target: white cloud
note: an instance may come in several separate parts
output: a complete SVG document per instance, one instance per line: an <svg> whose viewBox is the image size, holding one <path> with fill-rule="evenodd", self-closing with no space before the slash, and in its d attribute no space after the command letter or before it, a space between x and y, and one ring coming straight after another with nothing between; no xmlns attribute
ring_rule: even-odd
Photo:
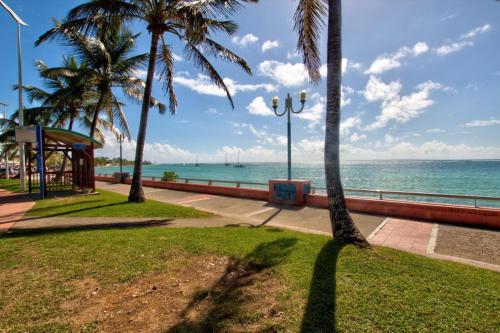
<svg viewBox="0 0 500 333"><path fill-rule="evenodd" d="M467 33L461 35L460 38L465 39L472 39L476 37L477 35L482 34L488 32L492 30L492 26L489 24L485 24L485 25L478 27L472 30Z"/></svg>
<svg viewBox="0 0 500 333"><path fill-rule="evenodd" d="M434 101L430 97L431 91L438 90L442 90L446 91L451 89L441 84L430 81L420 84L416 87L417 91L409 95L401 96L399 94L402 87L399 82L393 82L386 84L377 78L372 76L367 85L364 95L368 102L381 101L382 110L374 122L365 128L367 130L373 130L385 127L389 122L393 121L401 123L405 123L412 119L421 115L425 109L433 105Z"/></svg>
<svg viewBox="0 0 500 333"><path fill-rule="evenodd" d="M355 143L362 140L364 140L368 137L365 135L361 135L357 133L353 133L350 137L350 141L353 143Z"/></svg>
<svg viewBox="0 0 500 333"><path fill-rule="evenodd" d="M396 81L386 84L378 78L374 76L370 76L370 78L364 91L363 90L363 94L367 101L370 102L390 100L395 98L398 96L402 86L400 82Z"/></svg>
<svg viewBox="0 0 500 333"><path fill-rule="evenodd" d="M305 66L301 63L283 63L278 61L270 60L266 60L258 65L258 70L261 75L272 79L282 85L286 87L294 87L301 86L307 83L309 78Z"/></svg>
<svg viewBox="0 0 500 333"><path fill-rule="evenodd" d="M263 97L261 96L257 96L246 108L250 114L254 115L263 116L274 116L275 114L267 105Z"/></svg>
<svg viewBox="0 0 500 333"><path fill-rule="evenodd" d="M217 115L221 115L223 114L216 109L214 108L209 108L206 112L210 114Z"/></svg>
<svg viewBox="0 0 500 333"><path fill-rule="evenodd" d="M174 60L175 61L179 62L184 60L185 59L181 56L174 53L173 52L172 56Z"/></svg>
<svg viewBox="0 0 500 333"><path fill-rule="evenodd" d="M455 14L449 14L445 16L440 19L439 21L443 22L451 20L457 17L459 15Z"/></svg>
<svg viewBox="0 0 500 333"><path fill-rule="evenodd" d="M258 42L259 38L256 36L250 33L240 37L238 36L233 37L232 40L233 43L238 45L242 47L246 47L247 45L254 44L257 42Z"/></svg>
<svg viewBox="0 0 500 333"><path fill-rule="evenodd" d="M150 143L146 142L144 149L144 160L148 160L157 163L181 163L188 162L194 159L195 155L188 151L171 144L156 142ZM102 149L96 150L96 156L104 156L112 158L119 156L119 143L117 143L115 136L108 132L105 132L105 144ZM133 140L123 142L123 157L132 161L135 157L136 142Z"/></svg>
<svg viewBox="0 0 500 333"><path fill-rule="evenodd" d="M384 137L384 139L385 143L390 144L391 144L397 141L397 138L396 138L389 134L386 134Z"/></svg>
<svg viewBox="0 0 500 333"><path fill-rule="evenodd" d="M290 60L295 58L299 58L300 57L300 53L296 50L291 50L293 51L288 51L287 54L287 59Z"/></svg>
<svg viewBox="0 0 500 333"><path fill-rule="evenodd" d="M357 116L352 117L348 118L340 123L340 135L345 137L350 135L352 129L361 125L361 119Z"/></svg>
<svg viewBox="0 0 500 333"><path fill-rule="evenodd" d="M266 40L262 45L261 49L262 53L263 53L274 48L278 48L280 46L280 42L277 40L272 41L270 40Z"/></svg>
<svg viewBox="0 0 500 333"><path fill-rule="evenodd" d="M318 125L319 125L325 113L325 98L318 93L314 93L311 97L309 101L307 102L306 106L302 112L295 115L299 118L305 120L309 122L308 128L313 129Z"/></svg>
<svg viewBox="0 0 500 333"><path fill-rule="evenodd" d="M450 144L435 140L423 143L419 145L407 142L401 142L384 149L367 149L348 144L341 144L341 160L356 160L363 159L367 160L390 159L500 159L500 147L488 146L471 146L463 144ZM196 154L173 144L154 142L146 142L143 159L158 163L192 163L197 156L202 162L223 162L227 154L229 161L235 161L239 151L241 163L252 162L286 162L286 150L282 146L286 144L286 137L274 135L272 140L274 147L258 144L245 148L234 146L223 146L212 152L206 152L202 154ZM293 146L294 161L301 162L323 162L324 139L317 137L299 139ZM119 153L119 145L111 134L106 133L107 140L103 148L95 152L97 156L117 157ZM134 141L128 142L123 143L124 159L134 159L136 145ZM260 130L255 130L258 135L262 134ZM245 123L247 130L249 125Z"/></svg>
<svg viewBox="0 0 500 333"><path fill-rule="evenodd" d="M207 75L199 74L196 78L191 77L184 75L178 75L173 78L175 82L196 92L202 94L224 97L226 95L225 91L213 84ZM251 92L262 89L269 93L277 90L277 87L271 84L241 84L229 78L224 78L223 80L231 94L235 95L240 92Z"/></svg>
<svg viewBox="0 0 500 333"><path fill-rule="evenodd" d="M351 70L353 70L360 71L362 68L362 64L351 61L346 58L344 58L343 57L341 67L342 65L342 74L344 74ZM327 74L327 64L323 64L320 68L320 74L322 78L326 78Z"/></svg>
<svg viewBox="0 0 500 333"><path fill-rule="evenodd" d="M438 128L434 128L430 129L427 129L426 132L429 133L445 133L446 131L442 129Z"/></svg>
<svg viewBox="0 0 500 333"><path fill-rule="evenodd" d="M341 160L358 160L360 159L371 160L404 159L434 159L438 160L449 159L496 159L500 158L500 148L491 146L471 146L463 144L449 144L436 140L423 143L419 145L407 142L401 142L393 146L387 147L383 149L374 149L362 148L344 144L341 147Z"/></svg>
<svg viewBox="0 0 500 333"><path fill-rule="evenodd" d="M486 33L492 30L492 27L489 23L484 25L476 28L468 32L461 35L457 41L447 43L435 49L435 51L438 55L443 56L458 52L462 50L467 47L471 47L474 46L473 38L474 40L478 35Z"/></svg>
<svg viewBox="0 0 500 333"><path fill-rule="evenodd" d="M448 44L443 45L435 50L438 55L444 56L453 53L458 52L467 47L471 47L475 44L471 41L458 41L460 42L455 42Z"/></svg>
<svg viewBox="0 0 500 333"><path fill-rule="evenodd" d="M413 56L415 56L415 57L425 53L429 51L429 48L427 44L423 42L419 42L415 44L413 48Z"/></svg>
<svg viewBox="0 0 500 333"><path fill-rule="evenodd" d="M371 65L369 69L365 71L365 74L380 74L393 69L398 68L402 66L402 60L409 56L417 57L428 52L429 48L427 44L423 42L418 42L411 48L406 46L401 48L396 52L392 54L379 56Z"/></svg>
<svg viewBox="0 0 500 333"><path fill-rule="evenodd" d="M500 125L500 120L496 119L490 119L488 120L474 120L469 122L465 124L465 126L470 127L482 127L489 126Z"/></svg>

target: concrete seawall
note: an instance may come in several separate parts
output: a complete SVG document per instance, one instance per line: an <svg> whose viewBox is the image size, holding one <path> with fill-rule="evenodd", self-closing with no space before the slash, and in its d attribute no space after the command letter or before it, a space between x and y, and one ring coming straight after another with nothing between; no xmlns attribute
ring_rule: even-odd
<svg viewBox="0 0 500 333"><path fill-rule="evenodd" d="M352 197L347 197L346 202L349 210L355 212L414 219L463 225L468 225L485 226L497 229L500 229L500 209L494 208L478 207L444 204L409 201ZM269 192L268 190L186 183L143 180L144 186L174 190L217 195L244 198L267 201L269 198ZM328 208L328 201L325 195L306 195L306 205L321 208ZM96 181L113 182L117 181L111 177L96 176ZM128 179L124 182L129 185L132 181Z"/></svg>

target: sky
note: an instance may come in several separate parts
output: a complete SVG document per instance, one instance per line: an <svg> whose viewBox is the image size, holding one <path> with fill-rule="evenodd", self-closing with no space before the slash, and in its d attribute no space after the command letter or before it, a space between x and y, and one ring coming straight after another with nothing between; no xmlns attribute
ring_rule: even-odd
<svg viewBox="0 0 500 333"><path fill-rule="evenodd" d="M341 160L408 159L500 159L500 3L492 0L343 0L343 90L341 136ZM293 160L299 162L321 162L323 158L326 84L324 80L317 85L310 83L296 49L297 36L293 29L293 14L298 2L290 0L261 0L259 4L248 4L232 18L240 27L233 37L217 34L213 38L246 59L253 72L251 77L232 64L213 61L233 95L236 106L232 109L223 92L212 85L184 55L181 44L172 36L165 36L176 54L175 73L175 89L179 103L177 115L160 115L154 109L150 112L145 152L145 159L158 163L212 162L235 160L238 152L244 162L280 162L286 160L286 118L275 116L270 106L272 96L279 96L282 102L289 92L297 109L300 105L298 95L301 90L308 91L308 100L302 113L292 116ZM63 19L68 10L83 1L71 0L4 0L29 26L22 29L23 68L24 84L41 86L33 63L40 58L50 66L58 66L70 50L53 41L34 48L34 41L52 26L52 18ZM17 42L16 28L9 15L0 10L1 52L0 101L9 104L8 115L17 107L17 93L11 88L17 81ZM125 157L133 160L141 106L123 99L133 140L124 144ZM149 36L142 23L133 23L130 29L141 34L137 40L136 54L149 52ZM113 157L118 155L118 143L107 133L105 146L97 155ZM152 93L160 100L167 102L161 82L156 82ZM324 31L321 36L322 60L326 63L326 35ZM327 74L324 66L321 75Z"/></svg>

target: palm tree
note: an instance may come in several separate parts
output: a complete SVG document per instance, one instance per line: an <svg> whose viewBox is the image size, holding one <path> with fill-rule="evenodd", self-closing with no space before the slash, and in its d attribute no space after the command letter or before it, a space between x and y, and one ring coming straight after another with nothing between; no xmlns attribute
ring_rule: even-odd
<svg viewBox="0 0 500 333"><path fill-rule="evenodd" d="M35 64L43 83L47 90L32 86L25 86L24 89L28 96L30 103L36 102L40 103L40 106L30 109L33 112L45 112L50 114L52 119L51 126L56 127L63 127L67 125L68 130L72 130L77 120L82 127L91 129L91 125L87 124L88 112L89 109L95 110L97 101L99 94L88 74L88 67L86 63L79 64L76 58L72 57L64 57L62 67L49 68L43 61L38 60ZM118 120L119 131L124 133L128 137L130 136L128 126L124 126L122 121L125 117L121 109L121 104L117 102L118 104L117 111L113 113L113 118L106 120L99 117L98 123L94 131L94 136L98 135L100 139L103 139L101 129L106 129L111 128L116 131L114 126L115 120ZM64 171L68 159L64 155L61 171Z"/></svg>
<svg viewBox="0 0 500 333"><path fill-rule="evenodd" d="M145 142L149 108L151 104L151 95L157 62L160 66L159 74L164 83L164 88L169 96L169 108L171 113L175 113L177 106L177 101L173 87L174 67L174 59L171 47L166 41L167 34L180 40L184 45L184 50L188 58L220 88L225 91L231 105L234 109L232 97L225 83L207 56L221 59L239 65L246 73L251 74L251 70L245 61L234 53L210 38L212 32L219 32L231 35L237 30L237 25L229 20L218 20L219 16L228 16L235 13L237 9L241 7L243 2L255 2L259 0L212 0L208 1L162 0L131 0L127 1L113 0L94 0L76 7L70 11L67 16L64 28L71 31L82 31L86 33L91 33L97 30L104 17L108 20L114 21L125 20L140 20L146 24L151 37L148 68L142 106L140 124L138 133L133 178L129 198L130 202L143 202L145 198L141 182L143 153Z"/></svg>
<svg viewBox="0 0 500 333"><path fill-rule="evenodd" d="M104 110L108 122L114 123L129 137L128 123L122 109L123 104L119 101L114 92L114 88L120 88L124 94L133 101L137 101L143 97L144 85L143 80L135 76L137 72L143 65L148 57L147 53L129 57L129 54L133 51L135 39L139 36L133 34L119 24L106 19L105 23L101 20L94 36L87 36L78 31L67 29L64 23L56 22L55 27L44 34L37 40L36 45L55 37L62 37L66 45L70 47L80 62L86 65L84 69L72 71L65 68L53 68L50 72L53 76L63 72L72 75L81 75L92 83L97 94L95 106L90 127L90 137L95 136L101 114ZM165 110L165 106L152 98L150 105L158 108L162 114Z"/></svg>
<svg viewBox="0 0 500 333"><path fill-rule="evenodd" d="M341 242L357 244L367 248L369 244L357 228L350 215L346 205L340 173L340 160L339 156L340 144L341 94L342 72L341 68L342 58L342 29L341 0L300 0L295 15L295 29L299 35L298 50L302 53L305 66L309 72L312 81L317 82L319 78L319 68L321 64L318 42L320 29L324 24L324 19L327 15L328 28L327 41L327 96L325 142L324 150L325 174L330 214L330 218L335 239Z"/></svg>

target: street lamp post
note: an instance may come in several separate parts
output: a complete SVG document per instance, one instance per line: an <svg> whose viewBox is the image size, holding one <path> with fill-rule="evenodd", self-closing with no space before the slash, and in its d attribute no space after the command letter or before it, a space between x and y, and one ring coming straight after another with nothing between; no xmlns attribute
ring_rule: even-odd
<svg viewBox="0 0 500 333"><path fill-rule="evenodd" d="M22 85L22 73L21 50L21 31L20 29L21 25L28 26L16 13L1 0L0 0L0 4L12 17L16 21L17 25L17 31L18 53L18 86L19 112L18 110L19 118L19 127L23 128L24 124L23 108ZM25 147L23 142L19 142L19 153L20 169L19 173L20 179L20 190L24 192L26 183L25 178L25 158L24 149Z"/></svg>
<svg viewBox="0 0 500 333"><path fill-rule="evenodd" d="M5 155L5 165L6 175L6 179L9 179L10 177L9 167L8 154L7 144L5 143L3 148L3 152ZM6 109L8 105L8 104L1 102L0 101L0 105L4 107L4 110L3 119L7 119L6 116Z"/></svg>
<svg viewBox="0 0 500 333"><path fill-rule="evenodd" d="M125 135L122 133L121 132L118 136L117 140L118 140L120 147L120 174L123 174L123 166L122 149L122 143L123 143L125 139ZM122 177L121 175L120 177Z"/></svg>
<svg viewBox="0 0 500 333"><path fill-rule="evenodd" d="M293 103L292 98L289 93L285 100L285 107L284 111L280 114L277 110L279 105L279 98L275 96L272 100L272 106L275 113L279 117L283 116L287 113L287 131L288 153L288 180L292 180L291 161L291 113L297 114L303 111L307 97L306 91L301 91L299 96L300 98L301 107L300 110L296 111L293 108Z"/></svg>

